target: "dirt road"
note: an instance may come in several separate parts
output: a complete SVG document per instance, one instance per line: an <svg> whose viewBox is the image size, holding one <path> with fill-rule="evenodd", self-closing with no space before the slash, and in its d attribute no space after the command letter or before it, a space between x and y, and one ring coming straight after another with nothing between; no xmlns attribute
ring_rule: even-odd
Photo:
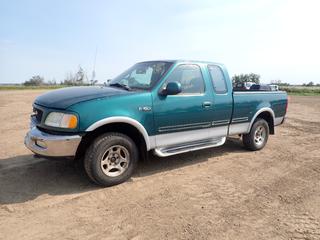
<svg viewBox="0 0 320 240"><path fill-rule="evenodd" d="M49 161L33 157L23 144L23 138L28 128L32 100L42 91L0 91L0 239L164 239L260 239L320 239L320 97L291 97L288 118L285 124L277 128L275 136L271 136L267 145L261 152L246 152L237 139L229 140L225 146L166 158L152 157L149 161L141 163L134 177L128 182L114 187L102 189L97 187L89 182L81 169L68 161Z"/></svg>

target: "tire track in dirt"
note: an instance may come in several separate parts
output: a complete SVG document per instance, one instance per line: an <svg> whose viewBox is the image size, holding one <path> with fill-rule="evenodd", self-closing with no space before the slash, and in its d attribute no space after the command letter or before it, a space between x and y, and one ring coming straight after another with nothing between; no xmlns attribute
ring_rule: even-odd
<svg viewBox="0 0 320 240"><path fill-rule="evenodd" d="M261 201L265 207L263 215L270 219L268 226L277 223L274 227L279 233L283 233L284 236L289 236L289 239L297 239L320 240L320 219L311 214L308 210L304 210L304 202L318 192L312 190L319 189L320 174L319 176L320 169L320 164L319 159L317 157L303 161L299 163L308 162L308 164L297 167L279 179L263 187L261 192L264 198L258 197L255 202ZM253 202L253 209L258 209ZM256 217L259 214L255 214Z"/></svg>
<svg viewBox="0 0 320 240"><path fill-rule="evenodd" d="M286 232L290 237L290 239L298 239L319 240L320 238L320 225L319 220L318 220L311 214L307 212L302 213L300 212L292 212L292 210L289 210L289 211L278 214L279 218L281 221L283 226L286 230Z"/></svg>
<svg viewBox="0 0 320 240"><path fill-rule="evenodd" d="M320 122L316 122L303 120L295 118L288 118L288 120L286 123L286 127L290 128L288 129L293 129L300 132L307 133L316 134L320 134Z"/></svg>

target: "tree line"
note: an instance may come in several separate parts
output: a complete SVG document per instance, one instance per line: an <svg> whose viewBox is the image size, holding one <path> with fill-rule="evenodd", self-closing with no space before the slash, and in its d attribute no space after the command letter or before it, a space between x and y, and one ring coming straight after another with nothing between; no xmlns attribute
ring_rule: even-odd
<svg viewBox="0 0 320 240"><path fill-rule="evenodd" d="M59 83L56 82L56 80L45 81L45 80L42 76L38 75L36 75L32 77L28 80L23 83L26 86L31 86L54 85L59 85L76 86L91 85L95 85L97 82L97 80L89 80L87 76L87 74L81 66L79 66L78 71L74 73L69 73L64 80ZM247 73L249 74L244 74L234 75L232 78L233 85L235 86L239 84L242 84L246 82L252 82L256 84L260 84L260 75L255 73ZM290 86L290 84L285 82L283 82L280 80L273 80L269 83L281 86ZM320 84L315 84L311 81L312 82L305 83L301 86L305 86L309 87L314 86L319 86Z"/></svg>
<svg viewBox="0 0 320 240"><path fill-rule="evenodd" d="M232 81L234 86L238 84L242 84L246 82L251 82L256 84L260 84L260 74L250 73L248 74L243 74L235 75L232 77ZM290 86L290 84L282 81L280 80L272 80L271 79L270 84L272 84L280 86ZM307 83L303 83L302 86L310 87L315 86L320 86L320 84L315 84L315 83L311 81Z"/></svg>
<svg viewBox="0 0 320 240"><path fill-rule="evenodd" d="M28 86L38 86L53 85L57 85L78 86L95 85L98 81L93 79L89 80L87 74L81 66L79 66L77 72L73 73L72 72L68 73L64 80L62 80L59 84L57 81L53 79L54 80L45 81L44 77L37 75L32 76L31 78L23 83L23 85Z"/></svg>

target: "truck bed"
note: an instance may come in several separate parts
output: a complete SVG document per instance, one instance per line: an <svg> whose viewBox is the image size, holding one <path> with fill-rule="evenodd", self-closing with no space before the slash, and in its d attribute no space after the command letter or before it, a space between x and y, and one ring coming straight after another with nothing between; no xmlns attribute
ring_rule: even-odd
<svg viewBox="0 0 320 240"><path fill-rule="evenodd" d="M287 99L287 93L283 91L233 91L233 110L231 122L229 131L229 135L238 134L245 132L249 132L251 124L251 120L255 118L262 110L267 109L271 109L270 113L273 114L274 121L274 125L279 125L284 119L286 113Z"/></svg>

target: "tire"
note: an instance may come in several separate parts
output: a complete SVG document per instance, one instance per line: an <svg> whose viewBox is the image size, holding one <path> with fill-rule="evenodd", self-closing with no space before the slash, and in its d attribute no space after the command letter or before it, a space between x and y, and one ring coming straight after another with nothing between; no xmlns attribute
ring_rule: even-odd
<svg viewBox="0 0 320 240"><path fill-rule="evenodd" d="M254 151L261 150L266 144L268 140L269 134L269 126L265 119L257 118L253 124L251 128L249 133L243 135L243 143L245 147L246 148L252 151Z"/></svg>
<svg viewBox="0 0 320 240"><path fill-rule="evenodd" d="M95 139L86 152L84 162L84 167L87 174L90 179L95 183L104 187L116 185L126 181L126 180L130 178L135 169L137 165L139 156L137 147L133 140L127 136L120 133L111 132L102 135Z"/></svg>

